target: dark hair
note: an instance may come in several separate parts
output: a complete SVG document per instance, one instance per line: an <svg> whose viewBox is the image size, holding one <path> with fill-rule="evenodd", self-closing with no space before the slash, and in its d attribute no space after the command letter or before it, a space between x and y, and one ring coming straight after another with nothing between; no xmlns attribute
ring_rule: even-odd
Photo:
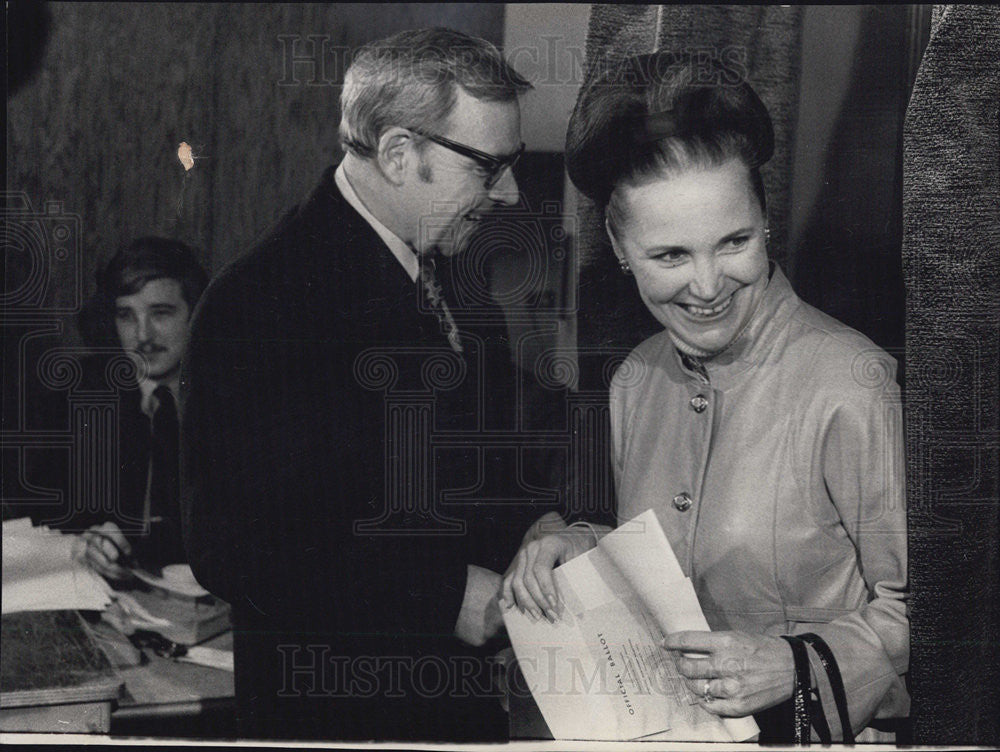
<svg viewBox="0 0 1000 752"><path fill-rule="evenodd" d="M208 274L198 262L192 249L179 241L157 237L138 238L120 249L112 259L97 272L97 294L83 305L76 321L79 333L87 346L95 348L117 347L119 343L114 320L115 302L116 298L137 293L151 280L162 278L176 279L180 284L182 294L190 309L194 308L208 282Z"/></svg>
<svg viewBox="0 0 1000 752"><path fill-rule="evenodd" d="M774 146L773 124L764 104L743 77L743 68L731 68L705 56L665 51L628 58L597 73L581 92L568 126L566 149L567 172L576 187L601 207L608 208L616 186L622 183L633 183L688 165L714 165L735 157L743 161L750 170L753 187L764 210L767 204L759 168L771 158Z"/></svg>
<svg viewBox="0 0 1000 752"><path fill-rule="evenodd" d="M192 249L179 241L158 237L143 237L133 241L121 249L97 275L98 293L108 311L112 310L116 298L137 293L151 280L163 278L175 279L180 283L183 297L192 310L208 283L208 274L198 262Z"/></svg>
<svg viewBox="0 0 1000 752"><path fill-rule="evenodd" d="M359 50L346 74L340 98L342 116L339 130L342 146L365 158L373 157L383 131L391 126L411 127L429 131L436 130L452 111L456 98L456 86L460 86L473 98L485 101L510 101L533 87L503 57L497 48L488 41L450 29L439 27L407 31L367 44Z"/></svg>

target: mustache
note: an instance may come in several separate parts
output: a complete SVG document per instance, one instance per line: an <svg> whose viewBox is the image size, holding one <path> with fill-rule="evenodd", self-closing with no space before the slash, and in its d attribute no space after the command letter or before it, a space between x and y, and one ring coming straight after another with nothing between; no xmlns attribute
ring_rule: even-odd
<svg viewBox="0 0 1000 752"><path fill-rule="evenodd" d="M155 343L142 343L133 351L143 355L151 355L160 352L164 352L168 349Z"/></svg>

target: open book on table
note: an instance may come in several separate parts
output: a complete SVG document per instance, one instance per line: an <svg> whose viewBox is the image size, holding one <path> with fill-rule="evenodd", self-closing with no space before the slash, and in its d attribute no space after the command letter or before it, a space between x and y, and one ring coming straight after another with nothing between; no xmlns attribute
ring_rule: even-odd
<svg viewBox="0 0 1000 752"><path fill-rule="evenodd" d="M725 720L701 708L678 674L669 653L659 646L666 633L709 629L689 578L685 577L654 511L649 510L603 537L595 548L557 568L553 574L564 604L562 617L553 625L543 618L536 621L516 608L505 611L504 619L526 686L519 689L530 691L555 739L621 740L642 739L685 741L742 741L755 737L759 730L752 717Z"/></svg>

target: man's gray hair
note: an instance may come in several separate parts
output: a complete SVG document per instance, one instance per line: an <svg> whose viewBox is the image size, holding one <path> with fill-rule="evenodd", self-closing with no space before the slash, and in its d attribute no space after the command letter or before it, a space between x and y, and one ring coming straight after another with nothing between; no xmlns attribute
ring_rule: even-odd
<svg viewBox="0 0 1000 752"><path fill-rule="evenodd" d="M451 112L456 100L456 84L479 101L510 101L531 88L531 84L509 65L495 46L488 41L446 28L432 28L407 31L367 44L359 50L346 74L340 99L342 116L339 130L342 147L364 158L371 158L376 153L380 136L388 128L396 126L435 132Z"/></svg>

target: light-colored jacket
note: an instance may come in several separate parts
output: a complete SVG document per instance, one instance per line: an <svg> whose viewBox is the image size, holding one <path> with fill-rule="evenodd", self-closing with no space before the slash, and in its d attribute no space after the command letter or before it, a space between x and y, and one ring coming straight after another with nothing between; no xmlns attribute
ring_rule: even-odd
<svg viewBox="0 0 1000 752"><path fill-rule="evenodd" d="M620 522L654 508L686 574L691 577L711 628L772 635L816 632L829 644L840 666L855 734L876 718L906 717L910 702L901 677L908 670L909 626L907 611L906 524L901 406L894 359L859 333L799 300L779 268L775 268L759 308L746 330L729 349L706 362L703 375L683 364L666 331L650 338L635 349L617 371L611 389L612 437ZM840 723L823 667L810 649L813 672L835 740L840 738Z"/></svg>

